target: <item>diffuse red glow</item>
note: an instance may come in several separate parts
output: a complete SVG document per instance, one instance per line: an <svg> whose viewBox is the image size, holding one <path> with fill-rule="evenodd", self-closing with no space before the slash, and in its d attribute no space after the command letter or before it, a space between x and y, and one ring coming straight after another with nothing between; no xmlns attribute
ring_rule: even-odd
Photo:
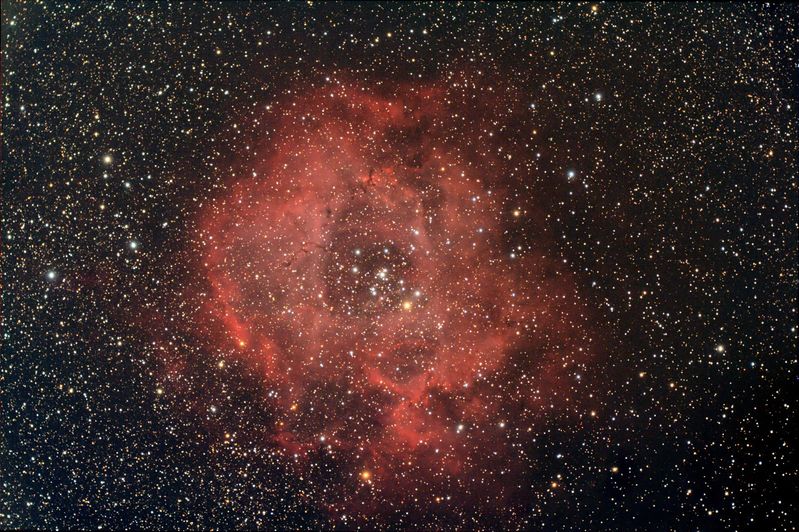
<svg viewBox="0 0 799 532"><path fill-rule="evenodd" d="M476 129L481 125L451 103L447 91L436 87L404 88L388 96L350 86L337 86L287 102L255 158L244 164L246 177L234 181L227 192L202 213L200 235L205 243L205 271L213 293L205 315L224 324L225 336L217 339L220 349L230 349L262 373L265 389L272 390L283 416L271 435L288 452L300 454L327 445L366 469L369 483L390 479L400 485L399 473L423 463L427 475L459 475L464 467L505 449L493 433L477 435L476 427L493 427L510 415L527 420L541 398L582 355L578 345L588 341L582 311L569 278L538 248L518 249L507 228L520 220L510 196L511 184L503 181L510 159L481 145Z"/></svg>

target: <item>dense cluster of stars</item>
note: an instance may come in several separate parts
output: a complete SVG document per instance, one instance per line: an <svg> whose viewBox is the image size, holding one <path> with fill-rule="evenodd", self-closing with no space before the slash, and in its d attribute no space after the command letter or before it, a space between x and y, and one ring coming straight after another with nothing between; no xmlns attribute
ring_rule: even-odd
<svg viewBox="0 0 799 532"><path fill-rule="evenodd" d="M146 4L10 2L2 11L2 394L4 440L0 450L0 526L7 528L497 528L794 528L795 472L793 457L797 336L796 17L790 5L349 3Z"/></svg>

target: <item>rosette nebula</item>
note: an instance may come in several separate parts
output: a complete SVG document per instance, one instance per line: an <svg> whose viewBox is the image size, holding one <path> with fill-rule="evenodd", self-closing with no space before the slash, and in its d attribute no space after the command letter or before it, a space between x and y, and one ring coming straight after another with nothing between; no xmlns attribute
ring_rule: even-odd
<svg viewBox="0 0 799 532"><path fill-rule="evenodd" d="M473 102L486 110L469 110L449 92L436 86L405 86L390 93L346 84L287 101L262 120L274 126L251 146L251 154L237 162L229 188L204 210L200 226L205 250L203 268L211 289L205 317L222 325L216 341L255 371L280 412L276 425L265 432L286 452L302 458L321 449L348 466L353 482L431 489L469 477L469 469L493 460L515 475L508 430L531 432L536 417L558 399L558 379L589 357L591 341L584 312L570 276L550 257L544 230L533 244L513 241L519 224L535 224L540 218L533 203L519 205L516 194L530 177L520 172L517 154L491 146L492 129L501 127L486 98ZM491 489L507 490L507 479Z"/></svg>

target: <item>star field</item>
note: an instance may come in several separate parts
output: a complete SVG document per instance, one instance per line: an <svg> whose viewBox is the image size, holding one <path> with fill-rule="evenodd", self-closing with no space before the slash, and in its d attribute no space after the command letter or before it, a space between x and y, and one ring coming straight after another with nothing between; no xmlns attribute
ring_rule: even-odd
<svg viewBox="0 0 799 532"><path fill-rule="evenodd" d="M791 5L720 4L190 3L59 3L14 1L2 5L2 301L0 523L3 528L488 529L794 529L796 491L794 457L797 314L796 15Z"/></svg>

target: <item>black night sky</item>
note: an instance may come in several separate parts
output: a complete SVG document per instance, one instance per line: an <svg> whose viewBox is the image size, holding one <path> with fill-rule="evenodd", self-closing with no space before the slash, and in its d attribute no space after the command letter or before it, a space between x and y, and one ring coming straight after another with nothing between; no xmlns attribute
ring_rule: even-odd
<svg viewBox="0 0 799 532"><path fill-rule="evenodd" d="M48 2L13 0L2 5L2 353L0 357L0 527L7 529L721 529L794 530L797 493L795 460L797 356L797 16L791 4L276 2L272 3Z"/></svg>

